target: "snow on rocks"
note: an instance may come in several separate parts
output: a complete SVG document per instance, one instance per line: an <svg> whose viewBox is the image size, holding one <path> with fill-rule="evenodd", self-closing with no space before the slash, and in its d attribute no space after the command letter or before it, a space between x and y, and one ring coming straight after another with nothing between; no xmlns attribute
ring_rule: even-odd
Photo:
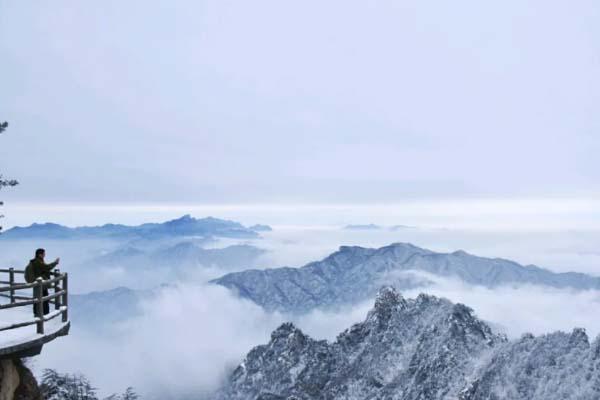
<svg viewBox="0 0 600 400"><path fill-rule="evenodd" d="M421 295L414 299L404 299L393 287L385 287L379 291L374 307L363 322L355 324L340 334L333 343L313 340L289 322L274 331L268 344L254 348L234 372L225 386L215 395L215 399L312 400L322 399L333 400L384 399L391 400L445 399L476 400L490 399L503 400L600 399L600 338L591 344L584 330L576 329L570 334L559 332L541 336L525 335L519 340L510 342L502 335L495 334L486 324L477 318L469 307L432 296Z"/></svg>

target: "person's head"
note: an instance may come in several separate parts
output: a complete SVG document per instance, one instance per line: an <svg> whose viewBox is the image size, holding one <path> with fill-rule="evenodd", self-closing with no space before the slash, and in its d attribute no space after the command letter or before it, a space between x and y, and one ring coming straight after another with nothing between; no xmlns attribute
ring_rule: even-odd
<svg viewBox="0 0 600 400"><path fill-rule="evenodd" d="M38 258L43 259L45 256L45 249L41 248L38 248L35 252L35 258Z"/></svg>

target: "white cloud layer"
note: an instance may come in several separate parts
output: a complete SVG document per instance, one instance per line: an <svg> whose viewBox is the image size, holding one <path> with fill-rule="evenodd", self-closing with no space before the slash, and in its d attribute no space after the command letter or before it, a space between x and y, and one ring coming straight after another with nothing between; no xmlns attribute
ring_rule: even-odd
<svg viewBox="0 0 600 400"><path fill-rule="evenodd" d="M172 282L168 269L140 274L133 268L75 268L76 263L115 245L99 241L53 241L42 244L48 249L49 257L63 256L63 269L71 273L74 291L83 292L125 285L140 289L153 287L162 282L176 283L175 287L164 288L159 296L145 304L143 315L96 333L74 324L71 334L48 345L35 361L37 370L47 366L65 371L82 371L105 393L124 391L125 386L134 385L140 392L166 398L212 390L253 346L267 342L271 331L284 321L292 320L311 336L330 340L353 323L361 321L372 306L372 300L336 313L317 310L301 317L267 313L252 303L238 299L221 287L206 286L204 282L218 274L218 270L198 266L190 267L180 281ZM299 266L330 254L341 245L382 246L396 241L409 242L438 251L466 250L477 255L514 259L524 264L533 263L559 271L576 270L598 275L598 255L594 250L598 240L598 232L593 230L495 230L493 225L485 229L414 229L362 231L350 231L339 229L346 224L374 222L386 226L401 223L411 225L416 220L378 219L378 214L350 218L352 210L342 211L332 209L328 221L338 225L321 225L296 215L304 225L292 224L276 225L274 231L251 243L269 250L259 265L267 267L284 265ZM540 334L556 330L570 331L573 327L584 327L592 337L600 333L599 319L590 317L599 305L600 293L596 291L579 292L530 286L492 289L469 286L457 281L428 277L436 283L425 291L473 307L478 316L513 338L525 332ZM8 265L24 265L31 252L39 243L26 241L12 242L0 241L0 263ZM242 216L244 223L266 222L275 217L274 213L259 218L255 214ZM421 290L402 293L406 297L415 297ZM212 245L225 246L236 241L224 240ZM146 218L158 215L137 211ZM10 259L22 264L9 263ZM178 215L182 210L171 211Z"/></svg>
<svg viewBox="0 0 600 400"><path fill-rule="evenodd" d="M163 290L161 295L146 304L144 315L128 321L100 334L81 332L74 325L72 334L46 347L37 367L50 367L66 371L78 370L87 374L104 393L122 390L130 384L149 397L164 398L176 398L183 395L204 393L217 387L253 346L268 342L271 331L283 322L291 320L307 333L316 338L334 340L337 334L356 322L362 321L372 306L372 300L337 313L317 310L300 317L265 312L254 304L236 298L222 287L181 285ZM531 286L514 288L489 289L469 286L447 279L435 279L437 284L424 290L418 290L402 293L406 297L414 297L423 291L469 305L479 317L489 322L495 329L515 338L526 332L541 334L557 330L569 331L575 327L584 327L592 337L600 333L600 321L589 316L600 304L600 291L577 292Z"/></svg>

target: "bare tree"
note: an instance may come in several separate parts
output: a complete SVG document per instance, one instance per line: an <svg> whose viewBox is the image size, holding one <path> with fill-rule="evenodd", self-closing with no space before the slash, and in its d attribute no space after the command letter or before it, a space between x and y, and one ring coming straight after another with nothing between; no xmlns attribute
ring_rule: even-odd
<svg viewBox="0 0 600 400"><path fill-rule="evenodd" d="M10 187L15 186L19 183L16 180L12 179L4 179L2 174L0 172L0 190L4 187ZM0 125L0 133L4 132L8 126L8 122L1 122ZM4 204L1 200L0 203L0 207ZM4 216L0 214L0 218L3 218ZM0 226L0 233L2 229L2 226Z"/></svg>

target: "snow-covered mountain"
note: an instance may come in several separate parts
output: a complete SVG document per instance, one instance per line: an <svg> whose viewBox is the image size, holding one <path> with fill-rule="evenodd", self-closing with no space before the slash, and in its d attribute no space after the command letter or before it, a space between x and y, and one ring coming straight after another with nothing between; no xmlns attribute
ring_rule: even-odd
<svg viewBox="0 0 600 400"><path fill-rule="evenodd" d="M404 243L398 243L376 249L372 248L342 246L338 251L320 261L310 263L300 268L287 267L261 270L249 270L225 275L213 282L236 291L241 296L251 300L268 310L305 312L317 307L328 307L345 304L352 304L372 298L383 284L390 284L400 289L409 289L423 287L428 284L427 280L413 273L415 271L439 276L459 279L466 283L488 287L529 284L542 285L559 288L571 287L577 289L600 289L600 278L578 273L556 273L534 266L523 266L509 260L478 257L462 251L450 253L438 253Z"/></svg>
<svg viewBox="0 0 600 400"><path fill-rule="evenodd" d="M600 338L591 344L583 330L575 329L571 334L559 332L537 337L528 334L513 342L495 333L466 306L423 294L414 299L405 299L392 287L384 287L377 296L374 307L368 314L365 321L354 325L339 335L333 343L311 339L289 322L272 332L270 343L253 348L214 398L220 400L354 400L373 399L406 400L543 400L574 399L585 400L600 399Z"/></svg>

